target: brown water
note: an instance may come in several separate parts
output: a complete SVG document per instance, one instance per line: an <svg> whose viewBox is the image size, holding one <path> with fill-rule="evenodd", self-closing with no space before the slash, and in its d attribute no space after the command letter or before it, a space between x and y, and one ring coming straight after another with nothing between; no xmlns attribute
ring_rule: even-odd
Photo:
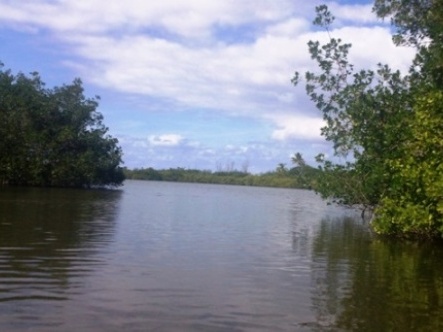
<svg viewBox="0 0 443 332"><path fill-rule="evenodd" d="M372 236L367 227L352 211L328 206L310 191L171 183L128 181L120 191L95 191L23 188L0 188L0 331L300 331L443 331L443 247L438 244L421 244L382 240Z"/></svg>

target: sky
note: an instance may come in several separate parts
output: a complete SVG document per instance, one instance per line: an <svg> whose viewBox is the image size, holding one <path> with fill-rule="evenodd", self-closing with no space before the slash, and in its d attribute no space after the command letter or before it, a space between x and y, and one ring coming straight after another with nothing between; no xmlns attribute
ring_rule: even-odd
<svg viewBox="0 0 443 332"><path fill-rule="evenodd" d="M406 72L414 54L413 49L393 46L389 22L382 21L372 14L372 1L262 0L83 0L0 0L0 61L14 73L38 71L48 87L70 84L77 77L82 79L87 97L101 96L98 112L102 113L110 134L118 139L123 151L124 166L131 168L181 168L217 171L233 168L258 173L275 170L281 162L291 168L291 156L300 151L309 164L315 165L314 158L319 152L331 156L332 148L319 133L323 123L321 114L305 94L303 82L295 88L290 82L295 72L316 71L316 67L308 52L308 40L327 41L327 33L312 24L316 6L326 3L336 18L331 35L353 44L349 59L358 68L375 68L378 62Z"/></svg>

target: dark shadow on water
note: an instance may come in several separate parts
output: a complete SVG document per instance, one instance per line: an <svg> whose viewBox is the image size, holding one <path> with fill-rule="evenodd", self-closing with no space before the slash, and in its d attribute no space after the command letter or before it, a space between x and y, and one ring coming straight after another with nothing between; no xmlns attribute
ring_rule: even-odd
<svg viewBox="0 0 443 332"><path fill-rule="evenodd" d="M72 295L84 276L90 273L103 263L99 256L112 240L115 229L115 220L122 191L112 190L88 190L33 188L18 188L0 187L0 303L23 300L66 300Z"/></svg>
<svg viewBox="0 0 443 332"><path fill-rule="evenodd" d="M312 330L329 331L443 331L443 247L441 243L425 242L421 243L379 238L371 234L366 224L352 218L323 219L313 241L312 260L312 303L317 315L318 328Z"/></svg>

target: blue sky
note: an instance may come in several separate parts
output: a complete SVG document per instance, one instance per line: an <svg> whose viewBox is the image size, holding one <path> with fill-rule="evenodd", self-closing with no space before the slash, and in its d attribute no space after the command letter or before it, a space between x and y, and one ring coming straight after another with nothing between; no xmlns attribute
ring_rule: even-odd
<svg viewBox="0 0 443 332"><path fill-rule="evenodd" d="M371 12L372 2L365 1L245 0L164 0L160 1L122 0L0 0L0 60L15 73L38 71L48 86L61 85L79 76L84 83L86 96L101 96L99 110L104 116L111 135L118 138L123 149L125 166L163 168L178 167L214 170L231 166L257 173L275 169L280 162L290 166L290 156L300 151L309 163L314 164L314 156L320 153L331 154L331 148L320 135L321 115L304 94L303 84L296 88L290 83L294 71L316 70L305 46L309 40L326 40L326 33L312 27L315 6L326 2L337 19L333 34L353 44L350 59L358 67L373 68L379 61L406 71L413 55L413 49L394 47L391 41L390 25L376 18Z"/></svg>

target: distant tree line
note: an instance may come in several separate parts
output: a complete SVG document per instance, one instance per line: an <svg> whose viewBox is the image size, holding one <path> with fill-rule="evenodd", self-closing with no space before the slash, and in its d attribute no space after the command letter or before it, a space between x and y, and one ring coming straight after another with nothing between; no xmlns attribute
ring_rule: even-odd
<svg viewBox="0 0 443 332"><path fill-rule="evenodd" d="M46 89L38 73L33 73L28 76L21 73L14 75L0 64L0 184L39 186L84 187L113 185L120 185L124 179L121 163L122 152L116 139L107 134L108 129L103 123L103 116L97 110L99 98L89 99L84 96L81 79L75 79L72 84Z"/></svg>
<svg viewBox="0 0 443 332"><path fill-rule="evenodd" d="M214 172L209 170L203 170L179 168L162 169L158 170L153 168L123 169L127 179L158 181L187 182L196 183L228 184L233 185L255 186L270 187L295 188L312 189L316 187L318 170L306 164L300 154L296 154L293 159L295 166L291 168L287 168L283 163L279 165L276 170L260 174L252 174L245 171L240 171L235 169L223 171L218 170Z"/></svg>

